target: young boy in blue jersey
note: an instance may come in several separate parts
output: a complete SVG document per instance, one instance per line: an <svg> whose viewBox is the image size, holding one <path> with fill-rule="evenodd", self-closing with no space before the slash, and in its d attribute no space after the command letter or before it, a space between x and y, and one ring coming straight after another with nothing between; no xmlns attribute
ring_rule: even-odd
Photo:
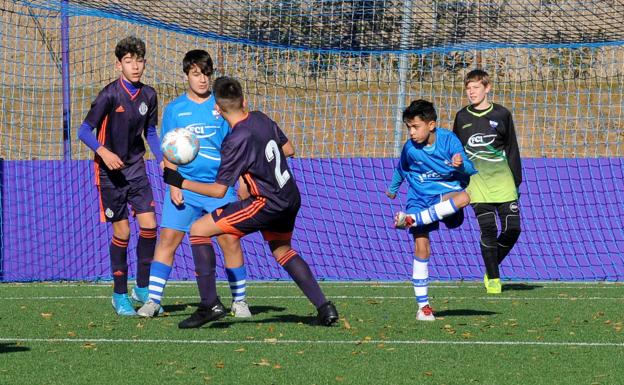
<svg viewBox="0 0 624 385"><path fill-rule="evenodd" d="M485 266L484 282L487 294L500 294L502 290L499 267L516 243L521 233L520 209L518 202L518 190L522 180L521 161L512 114L504 107L488 100L491 84L488 73L479 69L471 70L465 77L464 83L470 104L461 109L456 115L453 130L465 147L466 152L479 171L470 181L467 190L471 197L471 203L477 218L480 229L480 247ZM500 219L500 234L498 227L496 217Z"/></svg>
<svg viewBox="0 0 624 385"><path fill-rule="evenodd" d="M191 237L205 238L223 234L229 234L238 237L260 231L267 242L275 259L285 269L316 309L319 324L330 326L339 319L334 304L326 299L307 263L291 245L292 236L301 201L300 192L285 158L294 155L294 148L279 126L262 112L256 111L248 112L240 83L233 78L222 77L215 80L213 91L220 112L233 129L223 142L221 153L222 160L214 183L202 183L185 179L177 170L165 168L164 180L168 184L220 199L242 177L250 195L245 199L230 203L200 218L191 227ZM197 257L206 259L210 278L209 293L211 302L203 301L194 313L179 324L179 328L195 328L224 316L224 308L217 296L215 281L215 262L214 249L206 246Z"/></svg>
<svg viewBox="0 0 624 385"><path fill-rule="evenodd" d="M449 228L455 228L461 225L464 219L463 210L470 202L470 197L464 190L471 175L476 173L474 166L468 159L459 140L452 132L436 127L437 113L432 103L424 100L415 100L403 111L402 118L409 131L410 139L404 144L399 161L394 171L392 182L386 193L390 199L394 199L403 181L407 180L409 185L406 212L398 212L395 216L395 227L401 229L408 228L414 239L413 284L418 307L416 318L421 321L434 321L435 317L428 300L428 263L430 256L430 247L429 232L437 230L441 220Z"/></svg>
<svg viewBox="0 0 624 385"><path fill-rule="evenodd" d="M149 272L155 249L157 233L153 195L146 171L143 157L145 152L144 137L158 162L163 162L159 139L156 130L158 114L156 90L140 82L145 68L145 43L132 35L119 41L115 48L116 68L121 73L120 78L105 86L95 99L79 131L79 139L95 152L95 178L100 194L100 218L102 222L111 222L113 230L113 237L109 248L113 280L112 304L117 314L125 316L137 315L128 295L127 280L127 250L130 233L128 206L130 204L140 228L137 250L137 269L136 284L132 292L132 298L144 303L147 299ZM97 129L97 138L93 134L93 129Z"/></svg>
<svg viewBox="0 0 624 385"><path fill-rule="evenodd" d="M230 131L229 125L215 109L215 100L211 92L211 77L213 73L213 62L208 52L201 50L191 50L184 55L182 65L188 84L188 91L168 104L164 113L162 125L162 138L169 131L181 127L193 132L200 141L200 151L194 161L182 166L177 166L164 159L165 166L178 171L187 179L199 182L210 183L214 182L221 160L220 151L223 140ZM137 312L139 316L153 317L162 311L161 302L165 286L171 272L175 251L195 220L226 204L237 200L236 194L233 188L229 188L223 198L213 198L170 185L164 197L160 236L151 267L149 286L149 300ZM246 302L246 273L239 238L224 234L216 238L224 254L226 271L232 294L232 314L237 317L250 317L251 313ZM212 246L210 238L191 236L190 241L193 252L197 283L201 299L205 300L206 278L204 272L208 270L205 265L205 260L196 257L203 254L200 249Z"/></svg>

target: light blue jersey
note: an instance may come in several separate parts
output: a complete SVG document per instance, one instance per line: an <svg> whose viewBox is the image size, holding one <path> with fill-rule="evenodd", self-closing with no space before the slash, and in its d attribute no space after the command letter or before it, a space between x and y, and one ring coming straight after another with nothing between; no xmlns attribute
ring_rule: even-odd
<svg viewBox="0 0 624 385"><path fill-rule="evenodd" d="M435 128L436 137L433 145L418 144L410 139L404 144L399 161L395 170L389 192L395 194L405 179L409 185L408 192L407 213L413 213L419 211L439 202L442 195L452 192L464 190L469 181L469 177L477 172L472 163L465 154L463 146L455 134L445 129ZM464 164L459 168L452 167L452 157L457 153L461 154Z"/></svg>
<svg viewBox="0 0 624 385"><path fill-rule="evenodd" d="M221 161L220 153L222 142L231 130L228 124L215 109L215 100L213 96L201 104L193 101L185 93L168 104L165 109L163 117L161 139L168 132L176 128L184 128L193 132L199 140L200 148L198 155L193 161L188 164L176 167L185 179L206 183L214 183ZM188 232L192 223L202 215L237 199L234 189L230 187L223 198L217 199L183 189L184 205L176 206L171 202L169 189L167 189L164 201L161 227Z"/></svg>
<svg viewBox="0 0 624 385"><path fill-rule="evenodd" d="M165 109L163 117L161 139L168 132L176 128L184 128L196 134L200 144L200 149L197 157L190 163L182 166L178 166L178 170L184 178L195 181L213 184L221 161L220 155L221 145L225 136L231 131L228 124L215 109L215 100L213 96L201 104L194 102L185 93L168 104Z"/></svg>

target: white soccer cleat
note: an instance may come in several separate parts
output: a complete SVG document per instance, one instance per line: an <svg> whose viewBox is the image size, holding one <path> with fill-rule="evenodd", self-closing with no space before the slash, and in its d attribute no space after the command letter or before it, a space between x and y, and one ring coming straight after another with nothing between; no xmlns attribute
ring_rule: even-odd
<svg viewBox="0 0 624 385"><path fill-rule="evenodd" d="M244 300L240 300L242 301L238 301L232 302L231 311L231 313L234 317L239 318L248 318L252 316L252 314L246 301Z"/></svg>
<svg viewBox="0 0 624 385"><path fill-rule="evenodd" d="M155 317L163 312L161 306L152 300L148 300L137 312L138 315L142 317L150 318Z"/></svg>
<svg viewBox="0 0 624 385"><path fill-rule="evenodd" d="M400 211L395 214L394 221L394 227L397 229L405 229L409 228L413 226L415 222L414 218L410 215L401 211Z"/></svg>
<svg viewBox="0 0 624 385"><path fill-rule="evenodd" d="M415 318L419 321L435 321L435 317L433 314L433 310L429 305L425 305L425 306L419 309Z"/></svg>

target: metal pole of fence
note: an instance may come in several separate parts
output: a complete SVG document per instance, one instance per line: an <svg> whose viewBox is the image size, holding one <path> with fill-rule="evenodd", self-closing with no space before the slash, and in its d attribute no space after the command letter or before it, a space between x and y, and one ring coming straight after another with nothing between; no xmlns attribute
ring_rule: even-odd
<svg viewBox="0 0 624 385"><path fill-rule="evenodd" d="M402 119L402 109L403 109L406 97L407 83L409 71L409 60L407 51L409 39L409 34L411 30L411 8L412 0L407 0L404 4L402 19L401 34L400 50L398 68L399 73L398 84L398 89L396 103L396 115L394 133L394 137L395 157L400 155L404 134L404 131Z"/></svg>
<svg viewBox="0 0 624 385"><path fill-rule="evenodd" d="M71 160L72 156L71 145L71 110L70 87L69 44L69 33L70 29L68 11L68 0L61 0L61 58L62 80L63 115L63 160Z"/></svg>

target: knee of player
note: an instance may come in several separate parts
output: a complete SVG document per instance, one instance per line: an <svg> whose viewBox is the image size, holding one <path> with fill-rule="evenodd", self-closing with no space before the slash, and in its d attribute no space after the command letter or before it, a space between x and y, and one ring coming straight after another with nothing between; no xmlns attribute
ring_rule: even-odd
<svg viewBox="0 0 624 385"><path fill-rule="evenodd" d="M453 198L453 202L458 209L464 208L470 204L470 197L468 193L464 191L462 191L454 196Z"/></svg>
<svg viewBox="0 0 624 385"><path fill-rule="evenodd" d="M129 239L130 235L130 228L128 224L127 223L123 224L120 222L113 224L113 234L116 238L121 239Z"/></svg>
<svg viewBox="0 0 624 385"><path fill-rule="evenodd" d="M166 228L163 228L160 234L157 247L159 248L174 249L178 247L182 240L184 236L184 232L179 231Z"/></svg>

